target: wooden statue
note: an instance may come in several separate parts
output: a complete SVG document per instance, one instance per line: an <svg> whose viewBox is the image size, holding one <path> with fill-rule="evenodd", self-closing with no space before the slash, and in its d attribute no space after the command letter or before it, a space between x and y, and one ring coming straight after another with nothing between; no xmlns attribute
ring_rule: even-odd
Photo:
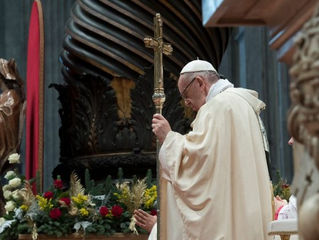
<svg viewBox="0 0 319 240"><path fill-rule="evenodd" d="M12 59L8 61L4 59L0 59L0 87L1 91L0 100L0 175L4 174L9 168L9 164L7 160L10 154L17 152L19 152L22 134L23 124L25 116L25 96L24 92L23 83L18 73L17 67L15 61ZM0 188L1 194L1 200L0 205L2 211L3 208L3 203L2 188Z"/></svg>

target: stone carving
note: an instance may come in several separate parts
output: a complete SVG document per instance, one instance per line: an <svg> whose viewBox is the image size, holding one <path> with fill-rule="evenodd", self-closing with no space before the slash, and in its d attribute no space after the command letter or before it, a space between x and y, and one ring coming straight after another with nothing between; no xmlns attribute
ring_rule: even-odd
<svg viewBox="0 0 319 240"><path fill-rule="evenodd" d="M294 138L305 146L307 150L316 162L318 168L319 166L319 13L317 9L315 16L305 24L301 33L297 36L296 43L298 48L294 58L294 63L290 70L290 73L293 79L290 87L290 91L292 103L292 107L289 116L288 123L291 134Z"/></svg>
<svg viewBox="0 0 319 240"><path fill-rule="evenodd" d="M288 125L291 135L298 141L296 150L299 149L298 157L295 161L295 172L293 185L294 193L298 198L299 217L298 226L300 238L304 240L312 240L319 239L319 210L318 206L319 194L319 108L319 5L313 17L305 24L296 39L296 51L290 71L292 79L290 90L292 105L288 118Z"/></svg>
<svg viewBox="0 0 319 240"><path fill-rule="evenodd" d="M301 207L299 211L299 235L303 237L304 239L305 240L317 240L319 236L319 193L317 193L310 198L305 201Z"/></svg>

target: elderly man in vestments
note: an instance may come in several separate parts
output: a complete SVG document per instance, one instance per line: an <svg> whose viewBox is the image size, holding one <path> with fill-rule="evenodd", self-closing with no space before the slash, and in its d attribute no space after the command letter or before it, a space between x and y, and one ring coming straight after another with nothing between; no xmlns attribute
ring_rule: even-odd
<svg viewBox="0 0 319 240"><path fill-rule="evenodd" d="M161 226L161 236L165 234L165 240L267 240L267 223L272 220L271 193L270 182L265 155L263 137L259 115L260 111L265 108L265 104L257 98L257 93L248 89L236 88L226 79L220 79L218 73L210 63L202 60L195 60L185 65L181 72L178 83L178 87L185 104L197 112L196 119L191 123L192 131L185 135L172 131L168 122L162 115L158 114L153 115L152 125L153 131L162 144L159 156L161 164L163 184L167 185L167 194L162 195L161 201L166 203L166 209L160 209L165 212L166 219L162 219L166 226Z"/></svg>

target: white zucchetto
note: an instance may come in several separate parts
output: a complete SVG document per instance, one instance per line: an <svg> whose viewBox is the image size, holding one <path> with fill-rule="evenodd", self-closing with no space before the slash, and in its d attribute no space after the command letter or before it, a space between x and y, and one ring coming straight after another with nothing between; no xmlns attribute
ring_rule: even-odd
<svg viewBox="0 0 319 240"><path fill-rule="evenodd" d="M193 60L185 65L181 71L180 74L187 73L195 72L206 71L210 71L218 73L217 72L215 68L214 68L212 64L206 61L202 60Z"/></svg>

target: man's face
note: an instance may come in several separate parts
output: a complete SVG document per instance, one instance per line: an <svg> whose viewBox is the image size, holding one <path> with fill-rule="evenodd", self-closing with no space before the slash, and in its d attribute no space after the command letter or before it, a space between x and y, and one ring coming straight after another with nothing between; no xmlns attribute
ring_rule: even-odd
<svg viewBox="0 0 319 240"><path fill-rule="evenodd" d="M185 105L191 108L195 111L198 111L202 105L206 103L206 97L204 89L205 87L205 83L201 76L196 76L192 79L188 79L187 76L182 75L179 79L178 84L179 91L185 103Z"/></svg>

